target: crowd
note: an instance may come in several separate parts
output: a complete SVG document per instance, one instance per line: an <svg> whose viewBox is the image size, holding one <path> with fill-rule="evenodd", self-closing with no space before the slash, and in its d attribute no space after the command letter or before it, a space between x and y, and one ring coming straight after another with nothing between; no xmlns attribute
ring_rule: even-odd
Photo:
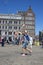
<svg viewBox="0 0 43 65"><path fill-rule="evenodd" d="M3 32L1 39L0 37L1 43L1 45L3 48L5 43L16 45L20 45L21 43L22 47L22 56L23 56L27 55L26 51L28 51L31 56L32 52L32 48L33 40L32 35L31 37L25 27L25 25L23 25L22 28L23 29L25 29L21 32L14 32L13 41L10 36L9 38L6 42L6 37L4 33ZM43 43L43 41L41 42ZM43 44L42 45L43 48ZM25 28L23 28L23 27L24 27ZM43 40L43 39L42 38L42 40Z"/></svg>
<svg viewBox="0 0 43 65"><path fill-rule="evenodd" d="M24 56L28 53L25 52L28 51L31 55L32 51L32 46L33 40L31 35L30 37L27 30L23 30L22 32L14 32L13 41L10 37L8 41L7 39L7 43L10 44L11 44L11 43L15 45L19 45L22 44L22 53L23 51L22 56ZM5 43L6 38L4 34L3 35L1 44L3 48Z"/></svg>

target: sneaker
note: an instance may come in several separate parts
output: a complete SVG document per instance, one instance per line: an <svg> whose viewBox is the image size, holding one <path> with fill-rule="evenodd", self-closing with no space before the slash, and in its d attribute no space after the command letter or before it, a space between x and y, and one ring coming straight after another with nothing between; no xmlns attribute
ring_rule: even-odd
<svg viewBox="0 0 43 65"><path fill-rule="evenodd" d="M22 56L25 56L25 54L22 54Z"/></svg>
<svg viewBox="0 0 43 65"><path fill-rule="evenodd" d="M28 55L28 53L25 53L25 55Z"/></svg>

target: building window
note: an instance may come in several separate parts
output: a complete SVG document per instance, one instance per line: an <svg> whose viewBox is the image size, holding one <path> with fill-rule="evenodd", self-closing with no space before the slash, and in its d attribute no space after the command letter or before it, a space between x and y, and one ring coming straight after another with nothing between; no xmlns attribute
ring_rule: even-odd
<svg viewBox="0 0 43 65"><path fill-rule="evenodd" d="M7 29L7 26L5 26L5 29Z"/></svg>
<svg viewBox="0 0 43 65"><path fill-rule="evenodd" d="M0 23L1 25L1 20Z"/></svg>
<svg viewBox="0 0 43 65"><path fill-rule="evenodd" d="M33 18L32 16L32 20L35 20L34 16Z"/></svg>
<svg viewBox="0 0 43 65"><path fill-rule="evenodd" d="M12 21L9 21L10 24L12 24Z"/></svg>
<svg viewBox="0 0 43 65"><path fill-rule="evenodd" d="M27 21L24 23L33 25L35 23L32 21Z"/></svg>
<svg viewBox="0 0 43 65"><path fill-rule="evenodd" d="M17 21L14 21L14 24L17 24Z"/></svg>
<svg viewBox="0 0 43 65"><path fill-rule="evenodd" d="M6 23L7 25L7 20Z"/></svg>
<svg viewBox="0 0 43 65"><path fill-rule="evenodd" d="M4 25L4 20L3 23Z"/></svg>
<svg viewBox="0 0 43 65"><path fill-rule="evenodd" d="M12 29L12 26L9 26L9 29Z"/></svg>
<svg viewBox="0 0 43 65"><path fill-rule="evenodd" d="M14 33L15 35L15 32Z"/></svg>
<svg viewBox="0 0 43 65"><path fill-rule="evenodd" d="M20 26L19 29L20 31Z"/></svg>
<svg viewBox="0 0 43 65"><path fill-rule="evenodd" d="M17 27L14 27L14 29L17 29Z"/></svg>
<svg viewBox="0 0 43 65"><path fill-rule="evenodd" d="M4 26L2 26L2 29L4 29Z"/></svg>
<svg viewBox="0 0 43 65"><path fill-rule="evenodd" d="M27 13L28 16L33 16L33 14L31 13Z"/></svg>
<svg viewBox="0 0 43 65"><path fill-rule="evenodd" d="M26 20L34 20L32 18L34 17L25 17Z"/></svg>
<svg viewBox="0 0 43 65"><path fill-rule="evenodd" d="M1 25L0 28L1 30Z"/></svg>
<svg viewBox="0 0 43 65"><path fill-rule="evenodd" d="M1 29L0 31L0 36L1 34Z"/></svg>
<svg viewBox="0 0 43 65"><path fill-rule="evenodd" d="M21 23L19 20L19 25Z"/></svg>
<svg viewBox="0 0 43 65"><path fill-rule="evenodd" d="M9 35L12 35L12 32L8 32Z"/></svg>
<svg viewBox="0 0 43 65"><path fill-rule="evenodd" d="M28 29L34 29L34 26L28 26Z"/></svg>
<svg viewBox="0 0 43 65"><path fill-rule="evenodd" d="M4 33L7 34L7 32Z"/></svg>

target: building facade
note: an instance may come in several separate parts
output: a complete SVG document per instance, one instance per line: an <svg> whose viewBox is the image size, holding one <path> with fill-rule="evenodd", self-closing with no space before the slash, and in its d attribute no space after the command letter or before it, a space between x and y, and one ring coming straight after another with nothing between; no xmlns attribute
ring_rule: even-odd
<svg viewBox="0 0 43 65"><path fill-rule="evenodd" d="M18 11L18 13L16 14L0 14L0 35L1 37L4 32L7 38L12 37L13 40L14 32L17 31L21 31L22 25L25 24L26 26L26 28L29 33L29 35L33 36L34 38L35 34L35 16L34 12L33 12L31 7L30 6L28 10L24 12L25 11Z"/></svg>

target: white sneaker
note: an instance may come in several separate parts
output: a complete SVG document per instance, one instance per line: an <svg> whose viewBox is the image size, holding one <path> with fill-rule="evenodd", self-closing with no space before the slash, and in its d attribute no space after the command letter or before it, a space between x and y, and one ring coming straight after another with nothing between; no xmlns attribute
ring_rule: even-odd
<svg viewBox="0 0 43 65"><path fill-rule="evenodd" d="M22 54L22 56L25 56L25 54Z"/></svg>

